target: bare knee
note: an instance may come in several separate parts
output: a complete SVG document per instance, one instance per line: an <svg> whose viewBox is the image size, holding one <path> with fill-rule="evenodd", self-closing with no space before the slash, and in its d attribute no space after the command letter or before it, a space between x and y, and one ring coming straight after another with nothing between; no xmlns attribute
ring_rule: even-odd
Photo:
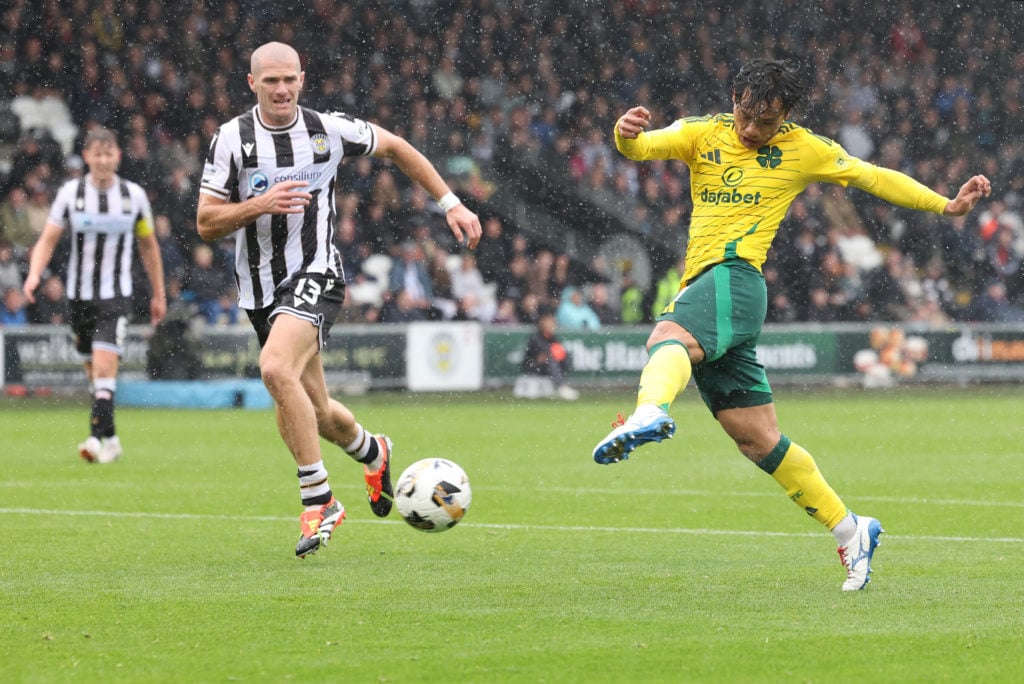
<svg viewBox="0 0 1024 684"><path fill-rule="evenodd" d="M646 346L649 352L656 345L669 341L675 341L681 344L686 348L692 363L699 363L704 359L705 355L703 350L690 332L675 322L665 320L658 322L648 338Z"/></svg>
<svg viewBox="0 0 1024 684"><path fill-rule="evenodd" d="M283 357L265 351L260 357L260 369L262 381L271 393L299 381L297 375Z"/></svg>
<svg viewBox="0 0 1024 684"><path fill-rule="evenodd" d="M760 406L720 410L716 416L723 428L732 439L741 453L754 463L758 463L773 451L781 438L781 433L778 428L774 408L771 404Z"/></svg>
<svg viewBox="0 0 1024 684"><path fill-rule="evenodd" d="M758 463L772 452L781 439L781 434L777 428L738 435L733 435L734 442L741 453L752 462Z"/></svg>
<svg viewBox="0 0 1024 684"><path fill-rule="evenodd" d="M118 373L119 357L117 354L107 351L103 351L95 350L93 354L92 360L86 365L89 376L94 379L101 378L116 378Z"/></svg>

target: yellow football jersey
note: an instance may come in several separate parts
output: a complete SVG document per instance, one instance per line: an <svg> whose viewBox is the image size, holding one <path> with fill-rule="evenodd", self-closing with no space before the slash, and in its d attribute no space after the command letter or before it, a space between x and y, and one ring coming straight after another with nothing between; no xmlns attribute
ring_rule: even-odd
<svg viewBox="0 0 1024 684"><path fill-rule="evenodd" d="M679 159L689 165L693 208L686 255L686 268L681 281L684 285L712 265L733 258L741 258L760 270L781 222L794 199L811 183L824 182L857 187L901 206L942 213L948 200L900 172L880 168L850 155L837 143L788 120L766 145L754 151L743 146L736 135L732 113L679 119L667 128L643 132L635 139L622 138L615 127L616 147L630 160Z"/></svg>

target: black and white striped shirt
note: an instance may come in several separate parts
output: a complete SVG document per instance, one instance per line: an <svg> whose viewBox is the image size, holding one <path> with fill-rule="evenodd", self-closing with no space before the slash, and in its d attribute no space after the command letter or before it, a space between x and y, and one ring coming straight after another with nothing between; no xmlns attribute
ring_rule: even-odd
<svg viewBox="0 0 1024 684"><path fill-rule="evenodd" d="M295 122L285 127L265 126L255 108L222 125L211 143L200 191L226 201L238 202L263 193L276 183L288 180L302 180L309 183L303 190L313 195L312 200L301 214L263 215L236 233L235 267L240 307L249 310L271 306L276 289L299 273L323 273L343 279L341 260L334 241L336 216L335 191L338 167L345 156L371 155L376 149L377 139L372 127L364 121L336 113L323 113L300 107Z"/></svg>
<svg viewBox="0 0 1024 684"><path fill-rule="evenodd" d="M99 190L91 180L91 173L84 178L68 180L59 190L49 213L49 221L71 231L71 241L66 288L68 298L74 300L105 300L132 296L132 275L133 243L135 236L147 236L153 233L153 220L152 211L146 192L137 184L117 176L108 190Z"/></svg>

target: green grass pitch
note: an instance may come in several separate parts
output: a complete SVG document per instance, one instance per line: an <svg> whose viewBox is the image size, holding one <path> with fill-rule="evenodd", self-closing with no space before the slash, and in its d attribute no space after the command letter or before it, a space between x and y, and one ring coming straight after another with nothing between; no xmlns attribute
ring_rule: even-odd
<svg viewBox="0 0 1024 684"><path fill-rule="evenodd" d="M633 398L627 392L591 394L576 403L512 402L501 396L377 394L345 400L369 429L386 431L396 442L394 477L414 459L445 456L465 466L473 487L473 504L462 524L445 534L423 534L393 517L378 521L366 505L360 468L337 450L324 448L333 486L349 516L328 548L302 562L293 556L299 508L294 464L281 444L270 412L121 409L117 414L126 456L111 467L85 464L74 453L87 422L84 402L49 406L36 399L0 403L3 450L0 483L0 682L1012 682L1024 671L1024 427L1021 389L947 388L847 395L782 388L777 397L781 429L812 452L827 478L853 510L878 517L886 529L867 591L845 594L832 538L788 500L775 482L740 456L690 390L673 407L679 427L676 439L645 447L626 463L598 467L589 454L617 411L628 412Z"/></svg>

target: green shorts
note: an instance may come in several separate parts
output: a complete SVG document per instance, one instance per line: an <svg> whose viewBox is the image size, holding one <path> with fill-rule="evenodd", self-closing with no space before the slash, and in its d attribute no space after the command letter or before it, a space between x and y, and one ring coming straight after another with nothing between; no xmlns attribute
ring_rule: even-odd
<svg viewBox="0 0 1024 684"><path fill-rule="evenodd" d="M763 275L747 262L735 259L718 264L707 270L679 291L657 318L678 323L693 336L705 352L705 360L694 366L693 377L704 401L713 414L724 409L758 406L773 403L772 394L764 368L757 360L756 346L767 311L767 291Z"/></svg>

